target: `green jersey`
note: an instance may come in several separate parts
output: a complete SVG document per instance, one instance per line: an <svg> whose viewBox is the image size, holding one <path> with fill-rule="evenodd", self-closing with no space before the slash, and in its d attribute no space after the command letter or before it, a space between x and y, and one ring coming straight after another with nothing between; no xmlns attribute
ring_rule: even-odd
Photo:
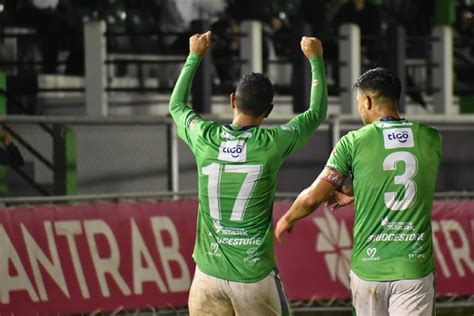
<svg viewBox="0 0 474 316"><path fill-rule="evenodd" d="M327 107L327 92L323 59L319 57L310 60L312 74L311 107L284 125L272 128L261 128L253 126L242 127L234 125L224 125L202 119L186 104L192 81L201 59L198 55L190 54L179 77L170 101L170 111L177 125L178 134L188 145L195 156L198 170L199 196L199 205L196 240L193 257L202 272L218 278L241 282L256 282L267 276L275 266L273 243L272 211L277 174L285 158L308 141L316 129L326 117Z"/></svg>
<svg viewBox="0 0 474 316"><path fill-rule="evenodd" d="M341 138L330 157L327 166L335 169L347 176L352 175L355 199L354 243L352 253L352 270L361 278L366 280L381 281L420 278L425 276L434 270L434 263L432 252L431 216L435 184L440 161L441 139L439 131L417 122L402 121L381 121L368 125Z"/></svg>

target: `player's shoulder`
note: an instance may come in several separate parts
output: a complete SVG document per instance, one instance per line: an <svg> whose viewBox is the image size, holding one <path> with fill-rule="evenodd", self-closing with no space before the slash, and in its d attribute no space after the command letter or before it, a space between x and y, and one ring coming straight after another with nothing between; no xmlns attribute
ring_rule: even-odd
<svg viewBox="0 0 474 316"><path fill-rule="evenodd" d="M370 136L371 133L374 129L375 125L373 124L368 124L356 130L351 131L349 132L345 135L342 137L348 141L355 141L362 138Z"/></svg>
<svg viewBox="0 0 474 316"><path fill-rule="evenodd" d="M429 137L442 140L441 139L441 133L435 128L431 126L421 122L417 121L411 121L416 127L417 125L418 130L423 132L422 134L426 136L424 137Z"/></svg>
<svg viewBox="0 0 474 316"><path fill-rule="evenodd" d="M429 132L435 134L440 134L440 132L434 127L433 127L421 122L416 122L420 128L424 129Z"/></svg>
<svg viewBox="0 0 474 316"><path fill-rule="evenodd" d="M194 114L188 116L185 122L185 126L190 129L198 129L215 128L221 126L217 122L210 120L203 119L199 114L195 113L192 113Z"/></svg>

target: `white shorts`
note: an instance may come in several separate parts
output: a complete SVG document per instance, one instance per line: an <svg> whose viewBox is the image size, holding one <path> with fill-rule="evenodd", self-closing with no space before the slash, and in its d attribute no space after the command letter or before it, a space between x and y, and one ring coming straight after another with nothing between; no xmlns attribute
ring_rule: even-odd
<svg viewBox="0 0 474 316"><path fill-rule="evenodd" d="M367 281L360 279L352 270L350 273L350 284L352 295L352 303L357 315L389 316L428 316L435 315L434 304L435 299L434 288L434 274L431 273L425 277L418 279L409 279L393 281Z"/></svg>
<svg viewBox="0 0 474 316"><path fill-rule="evenodd" d="M238 316L289 315L289 311L287 301L283 289L282 284L277 271L273 271L265 278L257 282L248 283L228 281L210 276L202 272L196 267L194 278L190 289L188 305L190 316L205 316L214 315L219 316L234 315Z"/></svg>

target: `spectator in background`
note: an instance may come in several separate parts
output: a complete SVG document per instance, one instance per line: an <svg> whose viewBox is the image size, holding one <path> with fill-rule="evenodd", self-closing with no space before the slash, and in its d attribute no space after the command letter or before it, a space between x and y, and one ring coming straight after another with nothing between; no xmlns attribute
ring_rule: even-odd
<svg viewBox="0 0 474 316"><path fill-rule="evenodd" d="M457 8L456 28L455 29L458 36L457 41L457 45L454 45L455 69L457 77L461 83L468 82L472 84L474 81L474 6L461 3Z"/></svg>
<svg viewBox="0 0 474 316"><path fill-rule="evenodd" d="M284 36L285 32L289 32L288 20L285 14L280 15L279 11L283 8L290 8L290 1L279 0L278 3L274 3L270 0L261 0L257 1L253 0L230 0L228 10L229 14L236 20L237 25L246 20L254 20L262 22L264 32L272 36L279 33L279 37ZM280 47L276 46L270 37L262 36L263 64L264 72L266 72L268 64L270 44L277 50L281 52ZM286 44L286 48L291 47Z"/></svg>
<svg viewBox="0 0 474 316"><path fill-rule="evenodd" d="M435 8L434 1L430 0L419 0L415 1L397 0L384 0L381 6L384 13L397 22L395 23L402 25L405 29L407 35L430 35L434 19L434 12Z"/></svg>
<svg viewBox="0 0 474 316"><path fill-rule="evenodd" d="M301 0L298 12L301 19L299 21L309 25L311 30L311 34L321 37L325 40L325 51L327 52L326 56L328 79L327 77L328 86L338 86L339 82L338 66L337 65L339 59L337 35L338 35L338 27L331 24L332 19L339 10L342 4L341 1L311 0Z"/></svg>
<svg viewBox="0 0 474 316"><path fill-rule="evenodd" d="M7 165L13 167L20 167L24 165L24 160L21 154L18 149L13 142L11 136L6 129L2 126L0 126L0 165Z"/></svg>
<svg viewBox="0 0 474 316"><path fill-rule="evenodd" d="M166 36L164 42L165 46L169 47L173 52L182 53L186 53L188 46L188 40L191 34L198 32L200 30L192 30L194 27L194 22L199 20L206 21L212 24L217 21L226 8L226 0L202 0L198 1L194 0L181 0L177 1L173 0L162 0L161 7L161 13L158 21L161 31L166 32L171 32L182 33L181 35L171 36Z"/></svg>
<svg viewBox="0 0 474 316"><path fill-rule="evenodd" d="M43 71L46 73L57 73L58 61L59 53L61 49L66 48L68 52L65 74L72 75L84 75L84 61L83 28L81 19L75 13L70 0L19 0L17 7L17 20L21 23L35 29L40 38L43 63Z"/></svg>
<svg viewBox="0 0 474 316"><path fill-rule="evenodd" d="M377 50L377 40L366 38L369 37L375 37L379 36L382 28L380 11L378 7L367 0L352 0L340 7L333 20L334 26L338 29L343 23L353 23L359 25L361 32L362 50L361 55L362 59L370 63L374 63L379 56L379 52Z"/></svg>

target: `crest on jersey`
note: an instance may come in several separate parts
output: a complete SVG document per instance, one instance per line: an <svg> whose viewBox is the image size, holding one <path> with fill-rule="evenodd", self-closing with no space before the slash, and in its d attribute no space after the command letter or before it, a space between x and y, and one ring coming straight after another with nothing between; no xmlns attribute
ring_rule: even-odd
<svg viewBox="0 0 474 316"><path fill-rule="evenodd" d="M401 148L414 147L414 142L413 133L411 128L395 128L391 129L387 129L383 130L384 145L385 149Z"/></svg>
<svg viewBox="0 0 474 316"><path fill-rule="evenodd" d="M185 124L187 128L193 128L199 121L199 117L196 115L192 116L190 116L187 120L186 124Z"/></svg>
<svg viewBox="0 0 474 316"><path fill-rule="evenodd" d="M287 124L281 126L282 129L286 131L291 131L296 130L296 126L292 125L294 124L287 123Z"/></svg>
<svg viewBox="0 0 474 316"><path fill-rule="evenodd" d="M235 140L233 141L226 141L221 143L219 150L219 154L218 159L222 161L237 162L246 162L246 142L243 140Z"/></svg>

